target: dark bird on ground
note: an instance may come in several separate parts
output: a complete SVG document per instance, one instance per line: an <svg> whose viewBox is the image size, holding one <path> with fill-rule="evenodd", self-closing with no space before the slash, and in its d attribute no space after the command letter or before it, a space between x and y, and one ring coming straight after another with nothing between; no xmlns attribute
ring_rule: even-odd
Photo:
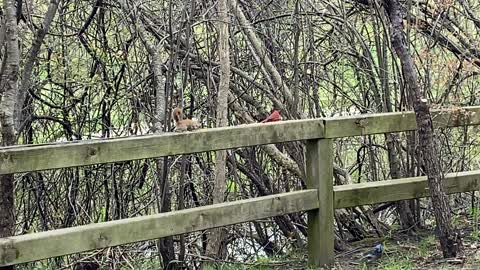
<svg viewBox="0 0 480 270"><path fill-rule="evenodd" d="M364 261L367 263L371 263L377 260L382 256L383 252L383 245L381 244L379 244L375 246L375 248L362 257L362 261Z"/></svg>

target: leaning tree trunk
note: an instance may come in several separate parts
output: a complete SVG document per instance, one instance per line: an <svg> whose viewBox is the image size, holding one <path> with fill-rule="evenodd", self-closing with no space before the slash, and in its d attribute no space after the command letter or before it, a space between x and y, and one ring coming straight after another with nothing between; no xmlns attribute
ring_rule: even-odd
<svg viewBox="0 0 480 270"><path fill-rule="evenodd" d="M228 106L228 99L230 76L230 74L229 30L228 25L229 20L227 4L227 0L218 0L218 8L219 20L218 25L219 35L218 39L219 49L220 75L220 80L218 88L217 109L217 127L227 126L228 122L227 116ZM220 203L224 201L224 196L226 188L226 150L221 150L216 152L215 172L215 179L213 195L213 203ZM211 257L218 258L226 257L226 248L224 245L225 239L222 228L212 230L207 246L207 255Z"/></svg>
<svg viewBox="0 0 480 270"><path fill-rule="evenodd" d="M272 78L275 85L280 91L283 96L288 108L294 108L294 98L292 92L286 84L277 68L274 65L269 57L266 49L264 44L257 34L254 28L243 12L241 5L237 0L230 0L229 2L233 12L234 12L236 17L239 22L241 29L245 34L251 45L252 51L255 55L257 55L256 59L261 67L265 67L265 68L268 73ZM282 110L282 114L292 114L296 116L297 112Z"/></svg>
<svg viewBox="0 0 480 270"><path fill-rule="evenodd" d="M404 36L403 21L400 4L398 0L384 0L385 8L391 22L391 41L396 53L400 59L403 73L407 85L414 99L413 105L416 116L419 138L419 145L421 154L420 161L425 169L431 194L432 202L438 230L438 234L444 258L445 257L455 257L462 249L462 243L461 238L451 222L451 210L446 193L444 192L443 179L439 157L440 153L439 148L435 141L434 137L433 124L428 103L419 85L412 57Z"/></svg>
<svg viewBox="0 0 480 270"><path fill-rule="evenodd" d="M19 65L20 54L18 40L18 33L15 4L15 0L4 0L3 5L4 17L2 29L5 29L5 45L5 51L4 55L5 59L1 59L4 65L0 79L0 126L1 134L0 145L5 146L14 145L16 141L15 135L14 114L14 108L18 91ZM15 221L14 194L14 174L0 175L0 238L14 235ZM15 268L12 265L5 267L0 267L3 270L10 270Z"/></svg>
<svg viewBox="0 0 480 270"><path fill-rule="evenodd" d="M44 18L43 22L37 30L34 36L32 44L27 57L24 63L20 85L17 95L17 101L14 108L15 116L15 125L16 129L20 128L27 117L21 112L24 106L28 90L31 84L31 79L35 63L37 62L38 57L42 45L46 35L49 31L52 22L57 12L59 0L50 0L50 3L46 12ZM18 1L19 5L22 1Z"/></svg>
<svg viewBox="0 0 480 270"><path fill-rule="evenodd" d="M125 15L130 17L134 29L141 39L151 59L150 68L153 75L153 87L155 91L155 110L152 119L153 132L157 134L161 134L165 132L167 128L167 123L165 86L165 75L162 70L162 60L157 48L149 40L147 36L147 31L143 22L139 17L138 10L128 5L126 0L119 1ZM167 178L168 170L168 157L160 157L155 160L156 171L159 182L159 190L157 190L157 206L160 213L171 212L171 195L169 179ZM174 251L174 240L172 236L168 236L157 240L156 243L162 259L164 269L170 270L179 268Z"/></svg>

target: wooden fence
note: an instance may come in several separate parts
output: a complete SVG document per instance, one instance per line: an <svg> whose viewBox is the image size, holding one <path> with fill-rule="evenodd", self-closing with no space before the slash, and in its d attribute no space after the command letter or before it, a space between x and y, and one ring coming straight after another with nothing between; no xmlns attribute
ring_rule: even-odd
<svg viewBox="0 0 480 270"><path fill-rule="evenodd" d="M15 236L0 239L0 267L97 249L191 232L234 224L301 211L308 211L308 263L312 266L332 265L334 258L334 209L430 196L425 176L338 186L333 186L333 139L344 137L407 131L416 129L415 115L411 112L399 112L316 119L285 121L266 124L253 124L222 128L205 129L193 132L143 136L113 139L36 145L24 145L0 148L0 174L18 173L33 171L158 157L301 140L306 140L306 163L307 189L303 190L158 214ZM435 128L480 125L480 106L455 109L432 111ZM480 170L448 174L444 180L447 193L455 193L478 190L480 186Z"/></svg>

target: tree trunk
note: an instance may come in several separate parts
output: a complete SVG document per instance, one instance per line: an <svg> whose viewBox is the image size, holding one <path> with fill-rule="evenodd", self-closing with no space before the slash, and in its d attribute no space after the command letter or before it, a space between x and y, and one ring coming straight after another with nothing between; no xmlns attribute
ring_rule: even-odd
<svg viewBox="0 0 480 270"><path fill-rule="evenodd" d="M257 63L265 68L270 75L272 77L276 87L278 88L283 95L287 108L294 108L294 98L291 91L286 84L277 68L273 64L269 57L266 49L264 44L256 34L252 25L248 20L239 4L236 0L230 0L230 5L244 32L249 41L251 45L252 52L260 58L256 60L261 62ZM294 114L295 112L282 111L282 113L287 114Z"/></svg>
<svg viewBox="0 0 480 270"><path fill-rule="evenodd" d="M383 89L384 101L376 105L382 108L382 112L394 112L394 107L392 103L392 94L391 87L389 84L389 75L388 71L389 65L389 56L388 33L382 32L383 24L380 22L375 21L376 23L374 29L375 45L377 52L377 56L381 89ZM399 157L400 153L399 149L398 136L392 133L385 134L388 156L390 175L392 179L396 179L404 177L406 176L402 173L401 165L401 161ZM398 201L396 204L396 208L400 221L402 230L415 230L416 224L412 210L409 201ZM377 10L379 4L375 2L371 6L372 11ZM383 22L385 19L385 14L381 12L379 20ZM375 76L373 73L372 78Z"/></svg>
<svg viewBox="0 0 480 270"><path fill-rule="evenodd" d="M461 238L451 222L451 210L448 199L443 186L443 174L441 170L439 157L440 153L439 148L435 141L432 120L429 106L418 82L413 60L404 36L403 23L403 19L401 13L401 8L398 0L384 0L385 8L391 23L391 39L392 45L400 59L404 77L407 85L414 99L413 103L416 116L419 138L419 147L421 155L420 160L425 170L431 195L441 248L444 257L455 257L462 249L462 243Z"/></svg>
<svg viewBox="0 0 480 270"><path fill-rule="evenodd" d="M151 43L147 37L147 32L141 19L135 16L138 12L131 12L131 8L125 0L119 1L125 14L129 16L148 53L151 58L150 68L153 75L153 84L155 91L155 112L151 120L153 126L152 131L157 134L161 134L165 132L167 124L166 104L167 104L165 92L165 77L162 71L162 61L156 47ZM157 205L159 212L171 212L171 196L169 179L167 178L168 162L168 157L162 157L155 160L157 176L159 180L159 190L157 190ZM164 269L175 269L179 268L174 251L174 245L173 236L157 239L156 244L162 258Z"/></svg>
<svg viewBox="0 0 480 270"><path fill-rule="evenodd" d="M218 0L218 11L219 17L218 28L219 38L218 36L219 50L220 74L220 80L218 88L217 107L217 127L227 126L228 124L227 114L228 110L228 100L230 76L230 63L229 40L229 28L228 26L229 20L227 0ZM224 201L224 196L226 188L226 158L227 154L226 150L221 150L216 152L215 172L215 179L213 195L213 203L220 203ZM207 246L207 256L215 258L222 258L226 256L226 248L224 244L225 240L225 236L222 228L212 230Z"/></svg>
<svg viewBox="0 0 480 270"><path fill-rule="evenodd" d="M29 116L22 114L22 110L24 106L27 92L30 87L31 81L31 77L33 70L35 62L37 61L41 46L45 37L49 30L51 24L56 14L59 2L59 0L50 0L50 4L44 17L42 25L38 28L35 34L28 56L26 60L23 68L21 81L18 93L17 94L17 101L15 105L15 126L17 130Z"/></svg>
<svg viewBox="0 0 480 270"><path fill-rule="evenodd" d="M0 86L0 92L2 95L0 98L0 120L1 134L0 145L5 146L14 145L16 141L16 135L14 121L14 108L18 91L19 67L19 61L20 57L18 39L18 30L17 26L15 0L4 0L3 4L4 16L4 26L1 27L5 29L5 51L4 58L5 67L1 75ZM0 238L14 235L15 227L14 185L14 174L0 175ZM14 269L14 266L9 266L5 267L1 267L2 270L9 270Z"/></svg>

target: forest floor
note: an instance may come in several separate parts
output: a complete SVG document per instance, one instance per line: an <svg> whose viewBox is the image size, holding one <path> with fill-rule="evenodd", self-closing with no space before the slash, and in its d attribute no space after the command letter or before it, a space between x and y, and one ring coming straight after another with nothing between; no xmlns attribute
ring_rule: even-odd
<svg viewBox="0 0 480 270"><path fill-rule="evenodd" d="M407 232L401 232L393 230L387 235L381 238L371 238L360 241L348 243L346 250L335 254L335 269L339 270L348 269L370 269L399 270L422 269L480 269L480 232L478 220L475 223L471 218L463 217L456 217L454 222L459 227L463 237L464 253L461 257L452 259L444 259L441 253L439 244L434 232L433 228ZM227 270L242 269L262 270L269 269L310 269L305 266L306 260L306 254L301 253L297 254L291 254L277 260L268 259L265 261L258 261L249 265L231 265L224 267L217 267L214 269L223 269ZM367 264L361 260L363 256L371 250L379 243L383 243L384 249L383 256L373 263Z"/></svg>
<svg viewBox="0 0 480 270"><path fill-rule="evenodd" d="M480 269L480 239L474 239L476 236L465 235L463 240L464 248L464 253L460 258L447 259L443 259L438 241L433 231L423 230L408 234L393 234L385 238L367 239L354 243L350 243L350 248L346 251L337 253L335 258L336 264L336 269L374 269L397 270L420 269ZM370 265L362 261L362 257L378 243L383 243L384 247L383 256Z"/></svg>
<svg viewBox="0 0 480 270"><path fill-rule="evenodd" d="M459 229L463 239L464 250L463 255L452 259L444 259L440 250L439 242L435 234L433 225L432 227L421 230L405 232L393 231L383 238L367 239L349 244L349 248L345 251L336 254L336 269L383 269L387 270L428 269L480 269L480 233L478 213L471 213L471 215L466 215L456 216L453 221ZM370 265L365 264L361 259L368 251L372 250L379 243L384 244L384 251L383 256L374 263Z"/></svg>

